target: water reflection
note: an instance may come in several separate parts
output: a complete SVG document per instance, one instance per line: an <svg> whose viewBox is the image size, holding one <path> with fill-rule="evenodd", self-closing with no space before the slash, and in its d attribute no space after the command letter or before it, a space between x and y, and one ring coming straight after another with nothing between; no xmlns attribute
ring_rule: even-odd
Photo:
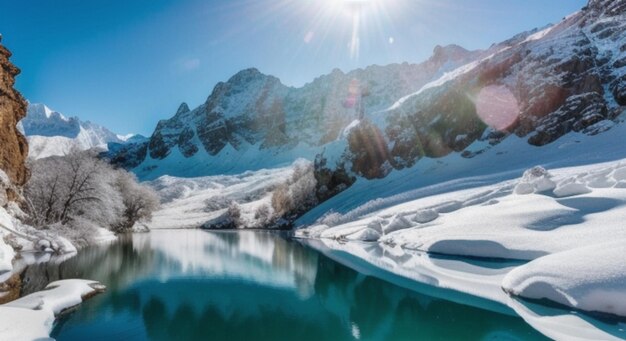
<svg viewBox="0 0 626 341"><path fill-rule="evenodd" d="M87 277L107 283L109 291L83 304L80 309L60 319L52 335L62 340L107 340L111 339L164 340L193 340L218 339L241 340L309 340L468 339L542 339L541 335L516 316L498 313L407 290L355 271L295 242L274 234L257 232L217 233L195 231L157 231L149 234L132 236L106 247L87 249L75 257L59 264L32 266L25 271L30 283L72 277ZM29 284L33 291L37 285Z"/></svg>

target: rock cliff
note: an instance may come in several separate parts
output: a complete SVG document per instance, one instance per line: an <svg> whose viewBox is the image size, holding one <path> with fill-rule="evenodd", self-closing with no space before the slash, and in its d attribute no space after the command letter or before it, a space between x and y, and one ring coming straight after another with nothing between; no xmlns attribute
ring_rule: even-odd
<svg viewBox="0 0 626 341"><path fill-rule="evenodd" d="M28 180L29 173L26 167L25 162L28 152L28 146L25 137L17 130L17 123L26 115L26 102L19 92L14 89L15 78L21 71L8 60L11 56L10 51L3 46L0 40L0 155L0 170L6 174L9 181L14 185L21 186ZM16 193L12 190L8 190L7 196L10 200L15 198Z"/></svg>

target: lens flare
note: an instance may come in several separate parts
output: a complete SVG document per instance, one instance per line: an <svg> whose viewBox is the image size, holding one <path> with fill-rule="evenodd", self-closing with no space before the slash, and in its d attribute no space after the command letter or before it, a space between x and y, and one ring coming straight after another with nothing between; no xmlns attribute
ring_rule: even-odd
<svg viewBox="0 0 626 341"><path fill-rule="evenodd" d="M520 113L519 103L511 91L505 85L490 85L481 89L475 101L476 109L478 115L484 123L497 130L502 131L506 130L515 123Z"/></svg>

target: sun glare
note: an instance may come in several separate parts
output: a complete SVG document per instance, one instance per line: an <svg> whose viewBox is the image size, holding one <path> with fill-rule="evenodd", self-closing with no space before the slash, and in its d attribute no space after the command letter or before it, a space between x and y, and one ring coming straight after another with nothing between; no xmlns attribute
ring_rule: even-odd
<svg viewBox="0 0 626 341"><path fill-rule="evenodd" d="M373 0L341 0L345 9L351 17L352 23L352 29L351 40L349 46L350 54L351 58L355 59L359 59L360 49L360 39L361 21L363 13L369 5L372 5Z"/></svg>

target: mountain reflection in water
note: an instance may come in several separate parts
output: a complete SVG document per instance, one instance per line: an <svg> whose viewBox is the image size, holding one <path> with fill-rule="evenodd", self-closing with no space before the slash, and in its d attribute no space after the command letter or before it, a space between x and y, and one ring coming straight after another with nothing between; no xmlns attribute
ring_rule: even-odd
<svg viewBox="0 0 626 341"><path fill-rule="evenodd" d="M233 232L210 232L198 230L154 231L148 234L129 235L110 245L84 249L75 257L58 264L31 265L23 274L25 293L38 290L49 281L64 278L87 278L100 281L108 286L107 292L84 303L75 311L60 318L51 336L61 340L100 340L121 339L144 340L203 340L207 339L250 340L295 339L299 340L402 339L430 340L473 339L544 339L518 317L464 305L414 292L352 270L309 248L274 233L249 231Z"/></svg>

